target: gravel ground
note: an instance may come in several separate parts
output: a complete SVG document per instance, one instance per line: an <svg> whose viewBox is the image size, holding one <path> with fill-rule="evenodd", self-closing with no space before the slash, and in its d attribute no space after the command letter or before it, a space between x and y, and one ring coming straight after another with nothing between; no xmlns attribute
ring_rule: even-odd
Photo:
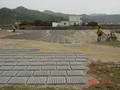
<svg viewBox="0 0 120 90"><path fill-rule="evenodd" d="M2 39L18 39L33 40L44 41L48 42L57 43L73 43L88 42L95 42L97 38L96 31L97 30L38 30L40 31L36 30L28 30L30 31L26 30L22 30L20 31L20 30L16 32L18 33L22 33L20 34L7 36ZM109 30L108 30L103 31L107 34L108 32L109 34ZM119 39L120 41L120 35L117 34L117 36Z"/></svg>
<svg viewBox="0 0 120 90"><path fill-rule="evenodd" d="M72 42L70 40L65 38L63 33L65 32L63 31L58 31L44 30L36 31L38 30L29 30L31 31L25 30L21 30L23 31L16 31L22 34L16 35L14 35L10 36L12 35L2 38L5 39L19 39L32 40L47 41L48 42L63 43L67 43Z"/></svg>

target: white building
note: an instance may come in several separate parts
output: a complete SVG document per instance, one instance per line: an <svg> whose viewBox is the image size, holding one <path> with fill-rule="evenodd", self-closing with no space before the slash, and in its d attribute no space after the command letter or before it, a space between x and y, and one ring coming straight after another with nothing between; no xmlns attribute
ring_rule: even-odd
<svg viewBox="0 0 120 90"><path fill-rule="evenodd" d="M61 27L69 26L69 24L70 26L69 21L62 21L57 25Z"/></svg>
<svg viewBox="0 0 120 90"><path fill-rule="evenodd" d="M69 21L70 25L81 25L82 23L82 19L81 21L82 17L79 15L73 15L69 16Z"/></svg>
<svg viewBox="0 0 120 90"><path fill-rule="evenodd" d="M54 22L52 23L52 27L61 27L70 26L69 21L62 21L60 22Z"/></svg>
<svg viewBox="0 0 120 90"><path fill-rule="evenodd" d="M80 15L72 15L70 16L69 17L69 21L53 22L52 24L52 27L63 27L68 26L81 25L82 23L81 17L82 18Z"/></svg>
<svg viewBox="0 0 120 90"><path fill-rule="evenodd" d="M60 24L56 22L52 22L52 27L58 27L59 25L57 24Z"/></svg>

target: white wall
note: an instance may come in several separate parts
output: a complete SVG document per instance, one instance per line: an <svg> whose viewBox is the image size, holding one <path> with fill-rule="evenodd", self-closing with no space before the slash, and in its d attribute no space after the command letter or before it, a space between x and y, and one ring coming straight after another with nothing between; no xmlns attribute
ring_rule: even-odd
<svg viewBox="0 0 120 90"><path fill-rule="evenodd" d="M68 23L70 23L70 25L81 25L81 23L77 21L72 21Z"/></svg>
<svg viewBox="0 0 120 90"><path fill-rule="evenodd" d="M54 22L52 23L52 27L59 27L57 26L62 27L73 25L81 25L82 23L81 17L82 18L80 15L72 15L70 16L69 17L69 21L68 21Z"/></svg>
<svg viewBox="0 0 120 90"><path fill-rule="evenodd" d="M68 21L61 21L58 26L65 26L63 27L68 26L70 25Z"/></svg>
<svg viewBox="0 0 120 90"><path fill-rule="evenodd" d="M69 17L69 21L81 21L81 19L82 17L78 15L72 15L70 16Z"/></svg>
<svg viewBox="0 0 120 90"><path fill-rule="evenodd" d="M52 22L52 27L57 27L59 23L56 22Z"/></svg>
<svg viewBox="0 0 120 90"><path fill-rule="evenodd" d="M72 15L68 17L70 18L69 19L70 25L76 25L74 24L78 25L81 25L82 23L81 17L82 19L82 17L78 15Z"/></svg>

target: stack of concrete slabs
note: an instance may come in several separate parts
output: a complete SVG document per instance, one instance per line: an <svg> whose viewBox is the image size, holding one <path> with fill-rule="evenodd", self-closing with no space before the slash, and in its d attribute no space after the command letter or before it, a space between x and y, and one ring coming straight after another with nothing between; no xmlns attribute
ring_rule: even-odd
<svg viewBox="0 0 120 90"><path fill-rule="evenodd" d="M85 84L86 84L86 79L85 77L86 73L86 69L87 59L85 55L81 53L65 53L59 52L61 53L55 52L50 53L44 52L37 52L37 50L36 49L14 48L0 48L0 84L17 85L56 85L73 85L80 84L78 85Z"/></svg>

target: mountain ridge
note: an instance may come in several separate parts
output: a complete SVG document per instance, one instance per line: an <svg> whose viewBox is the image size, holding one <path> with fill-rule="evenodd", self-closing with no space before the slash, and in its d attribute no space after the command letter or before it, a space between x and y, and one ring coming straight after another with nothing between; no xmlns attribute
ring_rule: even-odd
<svg viewBox="0 0 120 90"><path fill-rule="evenodd" d="M19 7L18 7L14 9L10 9L5 7L0 9L0 24L9 24L13 23L17 21L25 21L32 22L36 20L49 21L53 21L58 22L64 20L68 20L70 15L72 14L66 14L58 12L56 12L49 10L40 11L38 10L33 10L26 8L22 6L21 6ZM83 14L79 16L82 16L82 19L84 23L91 22L89 21L94 21L99 23L108 24L108 23L110 24L111 23L116 24L120 23L120 14L110 14L112 15L108 14L91 14L89 15L85 14Z"/></svg>
<svg viewBox="0 0 120 90"><path fill-rule="evenodd" d="M59 16L51 15L41 12L37 10L32 10L22 7L18 7L14 9L5 8L1 8L0 11L0 24L9 24L13 23L17 21L26 21L31 22L36 20L49 21L58 21L65 20L65 18Z"/></svg>

